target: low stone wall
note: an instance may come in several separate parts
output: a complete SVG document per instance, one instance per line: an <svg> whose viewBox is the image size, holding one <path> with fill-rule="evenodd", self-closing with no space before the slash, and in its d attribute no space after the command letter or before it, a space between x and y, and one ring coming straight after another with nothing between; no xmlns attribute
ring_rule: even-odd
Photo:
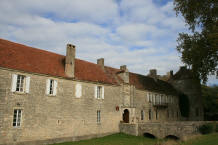
<svg viewBox="0 0 218 145"><path fill-rule="evenodd" d="M120 123L119 128L120 126L120 132L127 134L132 135L138 136L138 124L132 124L124 123Z"/></svg>
<svg viewBox="0 0 218 145"><path fill-rule="evenodd" d="M199 134L199 129L198 131L199 126L200 126L207 123L215 123L211 121L173 121L171 122L164 122L162 123L158 122L140 123L133 124L121 123L120 126L120 131L127 134L139 136L143 136L146 132L147 133L151 134L158 138L164 138L168 136L174 136L182 140L186 140L189 136L196 134Z"/></svg>

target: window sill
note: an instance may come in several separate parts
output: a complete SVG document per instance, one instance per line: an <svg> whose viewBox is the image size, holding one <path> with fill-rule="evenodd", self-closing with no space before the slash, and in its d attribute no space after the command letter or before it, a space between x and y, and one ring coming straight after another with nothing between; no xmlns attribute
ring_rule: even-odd
<svg viewBox="0 0 218 145"><path fill-rule="evenodd" d="M20 95L28 94L26 92L22 92L16 91L12 93Z"/></svg>
<svg viewBox="0 0 218 145"><path fill-rule="evenodd" d="M53 95L47 94L48 97L56 97L56 95Z"/></svg>

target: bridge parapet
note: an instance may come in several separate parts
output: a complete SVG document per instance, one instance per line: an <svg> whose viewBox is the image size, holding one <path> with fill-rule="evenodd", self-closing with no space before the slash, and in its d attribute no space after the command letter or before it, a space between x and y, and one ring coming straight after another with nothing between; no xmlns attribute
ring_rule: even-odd
<svg viewBox="0 0 218 145"><path fill-rule="evenodd" d="M121 123L120 126L120 132L138 136L142 136L146 133L153 135L157 138L164 138L168 136L174 136L182 140L184 140L191 135L198 134L199 132L198 130L199 126L208 123L212 123L209 121L173 121L171 122L157 122L139 123L132 124L124 123L126 124Z"/></svg>

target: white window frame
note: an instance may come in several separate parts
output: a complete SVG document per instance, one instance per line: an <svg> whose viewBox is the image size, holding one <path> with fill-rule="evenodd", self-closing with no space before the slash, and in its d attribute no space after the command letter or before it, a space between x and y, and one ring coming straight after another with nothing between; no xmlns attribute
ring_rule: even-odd
<svg viewBox="0 0 218 145"><path fill-rule="evenodd" d="M101 110L97 110L97 123L101 123Z"/></svg>
<svg viewBox="0 0 218 145"><path fill-rule="evenodd" d="M52 79L47 79L46 84L46 94L50 96L56 96L57 94L57 88L58 82L56 80Z"/></svg>
<svg viewBox="0 0 218 145"><path fill-rule="evenodd" d="M22 109L14 109L13 115L13 119L12 126L15 127L20 127L21 126L22 116Z"/></svg>
<svg viewBox="0 0 218 145"><path fill-rule="evenodd" d="M96 87L95 85L95 98L98 99L104 99L104 86L97 85Z"/></svg>
<svg viewBox="0 0 218 145"><path fill-rule="evenodd" d="M30 85L30 77L22 74L12 74L12 79L11 92L25 93L29 93Z"/></svg>
<svg viewBox="0 0 218 145"><path fill-rule="evenodd" d="M82 85L78 83L79 84L76 84L75 90L76 88L75 93L76 98L81 98L82 94Z"/></svg>

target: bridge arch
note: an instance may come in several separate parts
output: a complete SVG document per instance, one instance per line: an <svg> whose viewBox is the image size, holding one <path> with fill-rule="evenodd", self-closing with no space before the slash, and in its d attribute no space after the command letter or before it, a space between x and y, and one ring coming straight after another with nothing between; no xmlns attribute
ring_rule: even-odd
<svg viewBox="0 0 218 145"><path fill-rule="evenodd" d="M142 134L144 135L142 136L149 138L155 139L156 137L156 136L150 133L146 132Z"/></svg>
<svg viewBox="0 0 218 145"><path fill-rule="evenodd" d="M181 139L176 135L169 135L165 136L165 139L177 140Z"/></svg>

